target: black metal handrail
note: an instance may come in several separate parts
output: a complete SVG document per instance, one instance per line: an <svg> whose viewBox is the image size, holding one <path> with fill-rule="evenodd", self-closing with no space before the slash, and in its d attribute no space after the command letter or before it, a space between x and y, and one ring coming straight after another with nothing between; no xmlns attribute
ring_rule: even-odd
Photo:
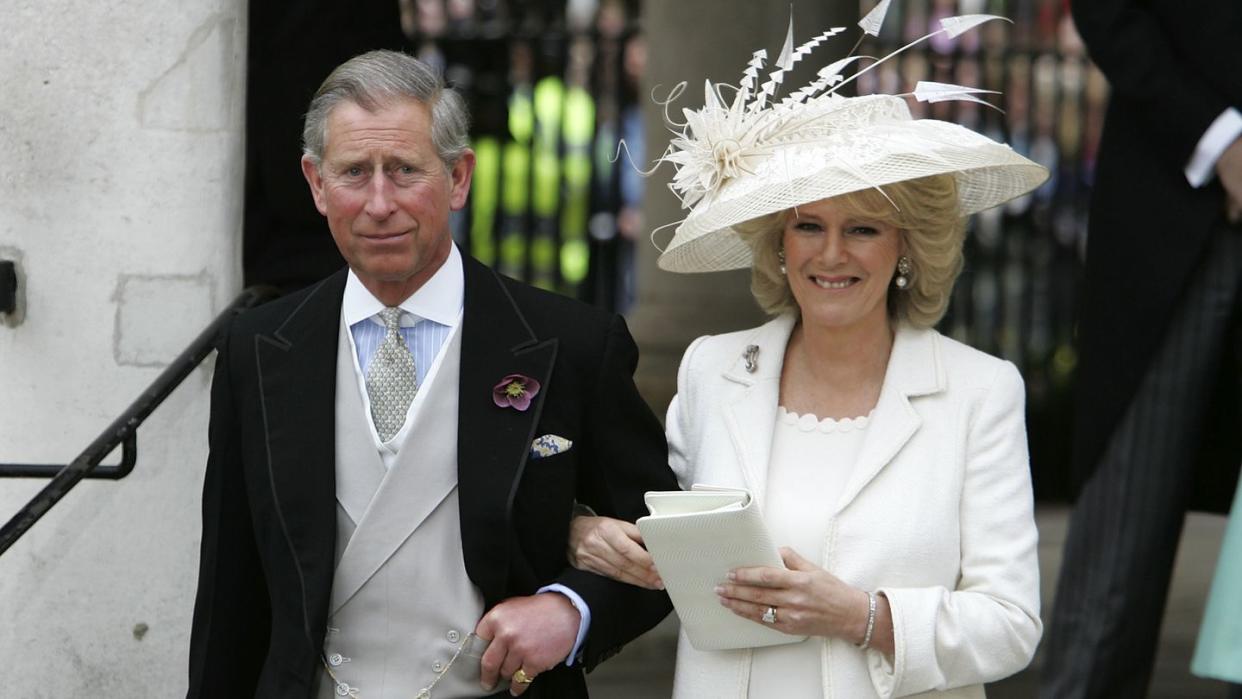
<svg viewBox="0 0 1242 699"><path fill-rule="evenodd" d="M51 477L52 481L37 494L0 529L0 556L6 551L83 478L120 479L132 472L137 460L137 429L145 420L192 372L216 347L221 333L229 321L239 313L276 296L278 292L272 287L257 286L248 288L232 301L148 387L142 394L77 457L67 465L51 464L0 464L0 477ZM122 447L122 461L115 465L100 465L101 461L118 446Z"/></svg>

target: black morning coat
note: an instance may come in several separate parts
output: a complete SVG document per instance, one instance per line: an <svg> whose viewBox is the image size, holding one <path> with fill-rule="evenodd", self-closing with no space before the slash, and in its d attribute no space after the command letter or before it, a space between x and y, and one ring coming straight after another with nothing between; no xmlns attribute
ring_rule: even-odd
<svg viewBox="0 0 1242 699"><path fill-rule="evenodd" d="M1234 0L1076 0L1070 9L1092 57L1109 79L1111 91L1090 206L1085 283L1081 299L1074 461L1076 480L1080 483L1090 475L1158 346L1194 267L1206 253L1209 234L1224 216L1225 193L1218 181L1199 189L1191 188L1183 172L1204 132L1227 107L1242 107L1242 4ZM1169 468L1199 468L1192 505L1200 509L1228 511L1238 468L1240 415L1236 404L1239 379L1234 363L1226 356L1219 391L1204 427L1205 448Z"/></svg>
<svg viewBox="0 0 1242 699"><path fill-rule="evenodd" d="M543 672L525 695L529 697L586 697L582 665L590 668L660 621L671 610L667 596L574 570L565 561L573 503L584 503L600 514L632 520L646 513L644 491L676 489L661 427L631 381L638 352L622 318L505 278L464 255L465 289L461 352L458 469L462 545L467 572L489 608L508 597L533 594L541 585L559 581L581 594L593 613L582 664ZM336 540L334 438L336 353L346 272L342 270L312 287L243 314L232 325L219 350L211 398L210 452L204 489L201 562L191 641L188 697L308 697L318 674L334 571ZM494 405L492 387L510 373L534 377L542 387L526 412ZM573 441L571 450L533 462L527 458L534 437L557 434Z"/></svg>

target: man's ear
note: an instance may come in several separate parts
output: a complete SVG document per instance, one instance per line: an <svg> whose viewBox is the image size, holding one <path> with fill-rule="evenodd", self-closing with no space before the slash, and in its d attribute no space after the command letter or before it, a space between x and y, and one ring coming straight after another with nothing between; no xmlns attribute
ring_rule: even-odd
<svg viewBox="0 0 1242 699"><path fill-rule="evenodd" d="M318 210L323 215L327 215L324 193L324 186L322 176L318 165L313 161L309 155L303 155L301 161L301 168L310 188L313 199Z"/></svg>
<svg viewBox="0 0 1242 699"><path fill-rule="evenodd" d="M476 160L474 152L467 148L453 166L450 171L451 188L450 193L450 206L453 211L461 210L466 204Z"/></svg>

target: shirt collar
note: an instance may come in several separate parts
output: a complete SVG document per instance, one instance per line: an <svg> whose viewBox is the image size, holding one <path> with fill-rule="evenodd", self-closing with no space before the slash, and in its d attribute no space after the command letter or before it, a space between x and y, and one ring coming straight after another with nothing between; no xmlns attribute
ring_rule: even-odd
<svg viewBox="0 0 1242 699"><path fill-rule="evenodd" d="M403 317L403 325L410 325L417 319L427 319L442 325L454 327L460 319L464 295L464 283L463 260L455 245L451 245L448 257L430 279L399 305L401 309L415 318ZM342 302L342 318L347 326L352 326L361 321L375 316L385 307L365 287L352 269L349 269Z"/></svg>

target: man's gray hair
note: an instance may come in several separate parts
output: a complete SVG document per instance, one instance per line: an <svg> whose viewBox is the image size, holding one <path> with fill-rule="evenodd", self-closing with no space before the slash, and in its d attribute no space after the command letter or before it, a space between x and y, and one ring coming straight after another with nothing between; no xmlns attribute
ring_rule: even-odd
<svg viewBox="0 0 1242 699"><path fill-rule="evenodd" d="M332 108L349 101L372 113L401 99L412 99L430 107L431 138L440 160L448 167L452 167L469 146L469 117L462 96L445 84L439 74L422 61L401 52L378 50L357 56L337 67L324 81L312 99L305 118L303 134L303 151L318 166L322 161L327 133L327 120Z"/></svg>

